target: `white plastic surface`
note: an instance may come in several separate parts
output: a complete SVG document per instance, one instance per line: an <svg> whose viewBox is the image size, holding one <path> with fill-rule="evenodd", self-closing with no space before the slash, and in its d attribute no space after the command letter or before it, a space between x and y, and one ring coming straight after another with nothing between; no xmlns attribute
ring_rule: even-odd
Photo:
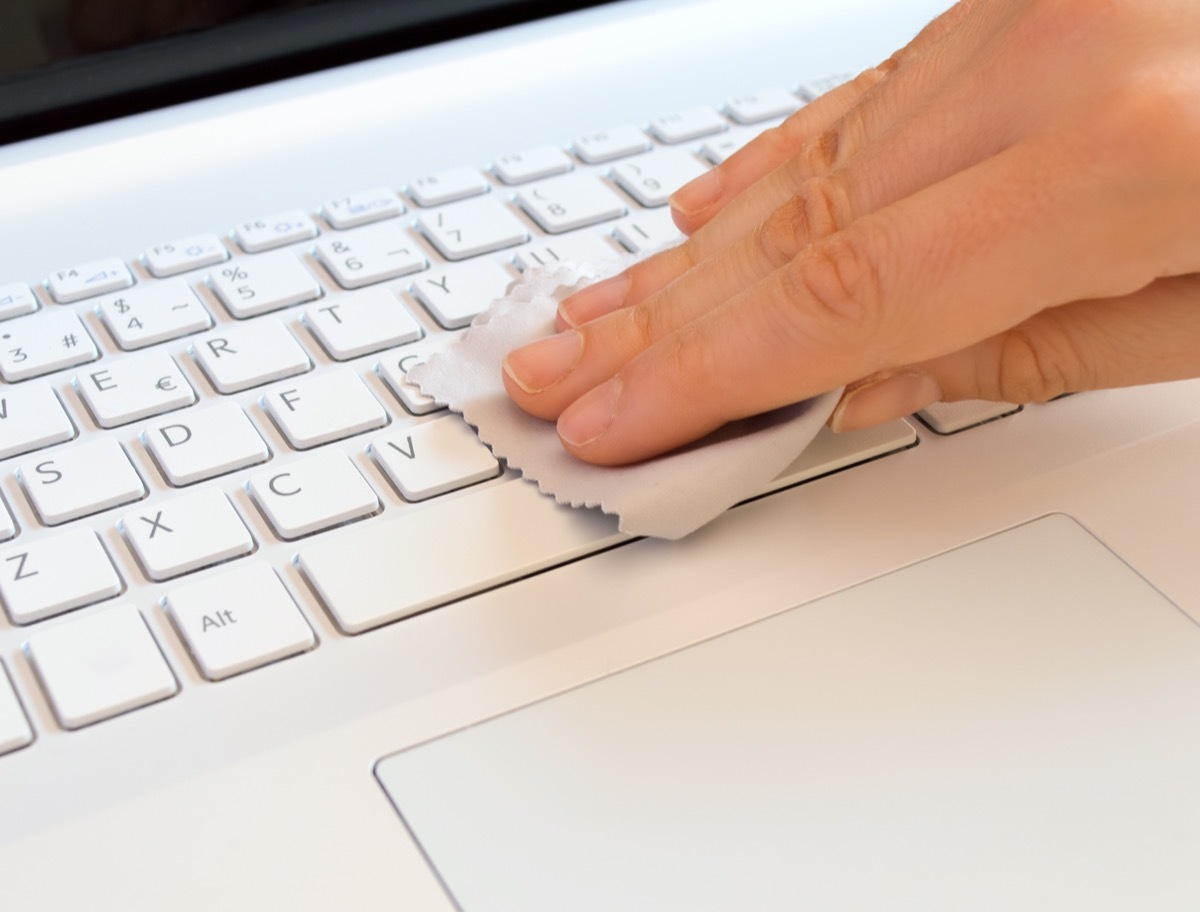
<svg viewBox="0 0 1200 912"><path fill-rule="evenodd" d="M170 584L148 583L115 528L122 506L90 518L181 684L177 697L71 733L60 728L20 647L30 632L0 619L0 655L36 735L35 743L0 757L0 876L4 906L24 910L142 910L260 907L438 910L452 909L369 772L377 758L1042 513L1060 509L1074 514L1178 603L1200 615L1200 579L1193 557L1200 534L1200 421L1196 383L1073 397L944 439L918 428L918 447L743 506L683 543L636 542L356 637L344 637L289 559L304 543L280 542L241 486L247 471L220 481L260 545L321 641L314 651L213 684L203 678L158 603ZM744 92L855 70L885 58L946 2L639 0L41 140L0 146L0 247L9 280L34 285L61 266L119 255L128 261L163 240L230 231L246 217L300 206L315 214L327 200L375 185L402 190L417 177L461 163L477 173L501 154L543 143L568 144L577 137L699 104L719 107ZM383 513L360 527L410 510L356 440L335 443L380 495ZM229 393L263 436L280 471L299 459L258 406L261 388ZM47 535L6 461L0 491L24 542ZM171 489L139 441L140 423L100 434L121 441L159 498ZM228 329L237 328L202 280L215 266L193 273L201 300ZM107 358L116 349L86 301L75 306ZM382 374L367 383L397 420L424 421L404 414ZM179 340L169 344L198 390L210 382ZM325 358L291 310L276 315L319 361ZM54 385L74 421L90 419L59 374ZM398 349L365 358L359 374L403 357ZM438 328L415 301L406 301L433 334Z"/></svg>
<svg viewBox="0 0 1200 912"><path fill-rule="evenodd" d="M1070 519L1059 514L1026 524L614 676L382 760L375 773L450 892L465 912L496 910L833 910L1190 909L1199 904L1200 796L1191 785L1200 760L1200 628Z"/></svg>

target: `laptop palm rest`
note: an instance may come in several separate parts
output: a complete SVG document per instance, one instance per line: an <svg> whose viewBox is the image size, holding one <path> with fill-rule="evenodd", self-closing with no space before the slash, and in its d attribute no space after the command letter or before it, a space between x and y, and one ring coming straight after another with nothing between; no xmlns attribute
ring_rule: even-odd
<svg viewBox="0 0 1200 912"><path fill-rule="evenodd" d="M1200 909L1200 628L1069 517L1055 514L1012 529L379 761L376 775L455 901L465 910L994 909Z"/></svg>

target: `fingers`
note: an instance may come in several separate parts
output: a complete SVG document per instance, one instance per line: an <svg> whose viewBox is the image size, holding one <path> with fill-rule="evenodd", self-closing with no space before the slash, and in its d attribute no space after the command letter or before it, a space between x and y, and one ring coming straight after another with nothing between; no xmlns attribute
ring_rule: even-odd
<svg viewBox="0 0 1200 912"><path fill-rule="evenodd" d="M1009 139L996 134L992 119L967 102L949 102L922 110L832 173L806 181L762 223L717 254L695 261L698 239L639 264L618 276L592 286L567 299L561 306L559 327L579 327L569 340L543 340L512 353L505 365L506 381L516 402L539 417L554 418L583 392L613 375L621 366L651 345L766 279L798 257L815 240L831 236L864 217L991 155ZM587 324L619 311L625 316L593 327Z"/></svg>
<svg viewBox="0 0 1200 912"><path fill-rule="evenodd" d="M881 205L951 169L969 165L996 146L994 119L984 120L977 98L964 111L961 104L934 107L927 103L955 69L971 61L973 45L957 46L952 53L933 54L935 43L949 37L970 8L960 3L928 27L907 47L888 61L818 99L679 192L674 201L676 221L694 234L681 245L635 265L622 276L577 293L562 303L557 320L558 329L576 326L622 307L637 305L706 260L721 255L757 229L780 207L804 203L807 185L832 173L862 149L871 149L871 161L860 163L855 177L873 184L874 205ZM717 195L685 216L680 207L687 197L696 200L711 193ZM926 53L933 55L932 63L916 59ZM889 133L896 134L885 142L875 142ZM986 134L993 140L985 144L980 134ZM797 243L807 242L811 235L798 238ZM894 68L885 85L880 81Z"/></svg>
<svg viewBox="0 0 1200 912"><path fill-rule="evenodd" d="M637 264L621 275L583 290L561 303L556 325L560 330L587 322L623 306L639 303L720 250L732 240L739 237L743 226L751 226L769 215L776 192L758 199L745 201L731 217L729 228L689 238L677 247L664 251ZM882 77L882 70L870 70L851 82L838 87L797 112L780 127L766 131L722 166L713 169L688 186L704 193L702 182L710 180L721 184L723 201L748 185L795 154L807 138L822 133L848 110L867 89ZM718 174L726 167L731 168L728 182Z"/></svg>
<svg viewBox="0 0 1200 912"><path fill-rule="evenodd" d="M935 402L981 399L1021 404L1046 401L1068 392L1145 384L1200 376L1200 347L1194 343L1200 336L1200 275L1162 279L1132 294L1099 301L1079 301L1040 313L1021 324L958 352L868 379L848 388L829 422L835 431L856 430L904 417Z"/></svg>
<svg viewBox="0 0 1200 912"><path fill-rule="evenodd" d="M669 201L676 224L688 236L695 233L740 194L813 143L812 166L800 180L823 172L859 145L846 142L843 133L858 132L866 139L880 131L909 104L918 103L929 89L944 82L948 70L964 57L961 51L923 67L912 65L955 31L970 11L971 3L958 3L930 23L906 46L878 66L866 70L855 79L828 92L797 112L778 127L766 131L718 166L678 190ZM890 95L868 104L860 104L882 79L903 66L903 74L895 80L906 84L892 87ZM754 207L760 218L782 201L776 192ZM862 122L839 127L840 121L861 105ZM738 231L732 224L725 236Z"/></svg>
<svg viewBox="0 0 1200 912"><path fill-rule="evenodd" d="M860 99L896 66L890 59L882 65L866 70L854 79L826 93L793 114L778 126L766 130L723 162L682 187L673 194L670 201L673 217L680 230L690 236L707 223L732 200L760 179L796 155L806 143L827 133L858 103Z"/></svg>
<svg viewBox="0 0 1200 912"><path fill-rule="evenodd" d="M554 384L556 397L572 403L559 415L558 428L565 447L586 461L613 464L645 458L697 438L730 420L761 412L885 370L933 359L999 333L1060 302L1130 293L1163 270L1158 256L1178 253L1177 224L1155 225L1149 201L1144 212L1131 206L1125 219L1106 218L1113 191L1137 198L1136 176L1097 182L1093 172L1071 166L1094 155L1094 137L1080 130L1074 148L1061 135L1021 144L851 224L847 229L809 245L797 257L755 285L673 331L648 319L648 308L627 308L579 328L578 360ZM610 369L612 352L636 352L607 380L597 380ZM513 390L514 399L526 409L536 397ZM1110 250L1126 250L1127 256L1114 260Z"/></svg>

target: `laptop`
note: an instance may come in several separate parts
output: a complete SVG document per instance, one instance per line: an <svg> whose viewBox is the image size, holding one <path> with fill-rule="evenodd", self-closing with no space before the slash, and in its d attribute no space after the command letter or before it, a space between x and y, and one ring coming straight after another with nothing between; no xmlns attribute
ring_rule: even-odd
<svg viewBox="0 0 1200 912"><path fill-rule="evenodd" d="M629 539L602 513L557 507L480 446L459 419L406 383L406 370L452 342L506 284L542 262L613 257L673 238L662 196L832 85L885 57L942 9L940 0L518 2L218 4L172 16L144 5L19 1L0 12L7 60L0 82L0 862L0 905L8 909L1193 909L1198 905L1200 611L1197 381L1081 394L1022 408L975 403L937 409L863 433L821 436L771 485L682 540ZM587 211L566 227L536 203L587 183L591 190L559 198Z"/></svg>

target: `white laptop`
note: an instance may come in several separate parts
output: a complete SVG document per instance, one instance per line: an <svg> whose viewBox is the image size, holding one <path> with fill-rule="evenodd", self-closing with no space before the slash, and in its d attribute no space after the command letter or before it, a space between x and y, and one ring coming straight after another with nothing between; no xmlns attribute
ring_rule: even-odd
<svg viewBox="0 0 1200 912"><path fill-rule="evenodd" d="M602 514L558 508L491 456L457 419L406 383L405 370L448 343L523 269L557 258L606 258L672 238L664 195L846 75L884 58L938 12L942 2L646 0L597 4L347 2L213 4L222 22L165 21L144 5L9 0L0 22L0 388L0 909L1195 909L1200 903L1200 569L1200 405L1198 382L1083 394L1020 409L968 403L840 438L826 432L772 486L681 541L629 540Z"/></svg>

